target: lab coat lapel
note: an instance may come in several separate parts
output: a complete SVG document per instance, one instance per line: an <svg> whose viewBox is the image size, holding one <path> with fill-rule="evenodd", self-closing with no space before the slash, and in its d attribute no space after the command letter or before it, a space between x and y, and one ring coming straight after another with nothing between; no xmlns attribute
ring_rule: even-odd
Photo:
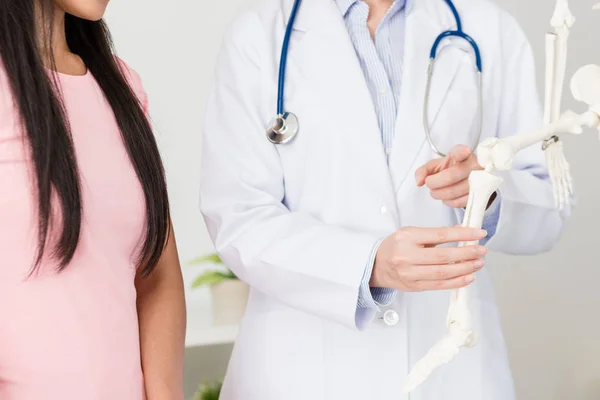
<svg viewBox="0 0 600 400"><path fill-rule="evenodd" d="M296 40L290 48L288 68L297 68L305 79L300 83L310 85L310 90L317 93L315 107L324 107L327 115L334 123L332 128L342 130L345 146L356 146L360 151L362 160L353 160L368 169L369 182L374 186L365 189L384 190L387 204L395 204L394 191L381 138L378 121L369 90L342 16L339 9L333 0L304 0L297 16L295 27ZM293 1L289 0L282 0L284 7L284 17L287 22Z"/></svg>
<svg viewBox="0 0 600 400"><path fill-rule="evenodd" d="M404 68L396 129L390 161L390 170L395 186L398 203L402 200L400 191L404 185L414 185L413 172L427 159L423 159L424 148L427 144L423 123L423 108L431 48L438 35L443 31L455 28L455 23L451 13L443 1L437 0L413 0L407 4L404 63ZM429 103L429 124L433 126L446 94L458 70L461 58L456 57L442 57L436 62L434 77ZM447 38L439 47L438 54L450 42ZM426 152L427 158L431 157L431 152Z"/></svg>

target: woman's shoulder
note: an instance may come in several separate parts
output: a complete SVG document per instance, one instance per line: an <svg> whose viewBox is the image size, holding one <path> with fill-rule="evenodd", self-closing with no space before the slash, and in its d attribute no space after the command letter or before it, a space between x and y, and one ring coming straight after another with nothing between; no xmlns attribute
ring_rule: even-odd
<svg viewBox="0 0 600 400"><path fill-rule="evenodd" d="M148 105L148 101L147 94L142 83L140 75L122 59L116 56L116 59L123 74L134 93L138 98L143 107L144 111L147 111Z"/></svg>

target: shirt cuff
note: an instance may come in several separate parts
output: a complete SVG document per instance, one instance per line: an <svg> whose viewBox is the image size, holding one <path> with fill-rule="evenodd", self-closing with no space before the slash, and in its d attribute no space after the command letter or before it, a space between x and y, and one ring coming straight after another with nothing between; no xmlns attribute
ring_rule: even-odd
<svg viewBox="0 0 600 400"><path fill-rule="evenodd" d="M357 309L371 309L372 311L379 312L381 306L387 306L392 303L397 293L397 291L393 289L383 288L371 288L369 284L371 277L376 255L379 247L383 239L377 242L374 247L371 254L365 270L359 291L359 295L357 305Z"/></svg>
<svg viewBox="0 0 600 400"><path fill-rule="evenodd" d="M479 244L484 245L495 235L500 217L501 201L501 197L500 192L496 191L496 196L492 203L486 210L484 214L484 218L482 224L482 229L486 230L488 234L484 239L480 240ZM465 210L461 208L455 209L455 210L459 223L462 223L464 219Z"/></svg>
<svg viewBox="0 0 600 400"><path fill-rule="evenodd" d="M492 203L485 212L483 221L482 228L487 231L488 235L481 242L482 245L484 245L495 235L500 217L501 201L501 196L499 192L496 192L496 196Z"/></svg>

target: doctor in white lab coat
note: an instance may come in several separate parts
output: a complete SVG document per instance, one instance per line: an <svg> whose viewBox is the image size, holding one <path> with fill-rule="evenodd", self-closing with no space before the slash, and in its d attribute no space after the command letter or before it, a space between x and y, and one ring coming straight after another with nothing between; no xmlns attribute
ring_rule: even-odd
<svg viewBox="0 0 600 400"><path fill-rule="evenodd" d="M202 161L201 209L216 249L228 267L253 288L228 369L221 400L513 400L515 395L490 279L475 246L462 249L437 245L486 235L455 227L462 220L467 172L478 167L475 156L459 144L471 146L477 133L476 114L477 89L470 48L460 41L444 40L433 82L429 111L434 140L440 150L453 150L453 158L438 159L426 141L422 117L429 52L434 39L442 31L456 28L454 19L444 0L407 0L405 11L403 71L393 143L385 149L371 94L336 0L304 0L294 27L288 61L285 98L286 110L298 115L301 131L290 144L272 145L264 133L276 110L278 66L282 43L293 0L265 0L236 18L225 38L206 115ZM483 56L483 137L505 137L536 126L541 122L532 51L515 20L488 0L455 0L465 31L477 40ZM534 254L549 250L559 239L566 214L555 210L542 150L537 145L519 154L513 170L503 175L505 183L490 201L488 211L497 218L483 242L489 249L514 254ZM454 361L436 370L424 384L408 396L401 391L408 371L446 331L445 319L449 301L448 289L469 284L473 289L472 309L479 342L475 348L462 350Z"/></svg>

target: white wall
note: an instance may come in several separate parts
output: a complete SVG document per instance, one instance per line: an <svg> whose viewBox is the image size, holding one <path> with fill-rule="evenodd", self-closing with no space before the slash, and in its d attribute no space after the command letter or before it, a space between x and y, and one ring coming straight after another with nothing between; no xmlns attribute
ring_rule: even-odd
<svg viewBox="0 0 600 400"><path fill-rule="evenodd" d="M567 156L571 163L579 200L572 219L562 241L551 253L529 258L494 256L492 270L503 318L504 328L518 391L522 399L556 400L560 399L589 400L600 398L600 291L597 284L600 280L600 272L597 254L599 234L596 229L600 223L597 204L600 194L600 145L597 132L588 131L585 136L566 141ZM578 68L589 63L600 64L600 11L590 10L596 0L571 0L571 9L578 19L571 33L567 75L569 79ZM543 90L544 34L547 30L554 2L549 0L497 0L500 4L518 18L534 46L538 70L539 87ZM573 100L567 85L563 107L583 111L582 107Z"/></svg>
<svg viewBox="0 0 600 400"><path fill-rule="evenodd" d="M553 252L535 257L521 258L493 255L492 267L513 369L520 398L530 400L600 400L600 316L597 311L600 304L600 272L596 255L599 219L596 203L600 197L600 165L596 156L600 151L600 144L594 131L583 137L567 141L567 155L571 161L580 199L573 218L564 238ZM206 97L223 29L235 12L251 0L210 1L206 0L135 0L115 1L111 3L107 17L113 32L119 53L141 75L150 98L150 110L156 124L167 171L173 211L173 217L182 263L212 250L197 207L201 125ZM600 63L600 12L589 11L595 0L572 0L572 10L579 19L572 32L568 75L585 63ZM547 29L554 2L550 0L497 0L499 4L512 12L523 25L535 48L541 88L543 75L543 36ZM208 352L193 351L188 358L188 385L193 385L194 376L203 379L217 377L225 365L230 346L223 346ZM208 297L205 291L188 292L190 311L197 305L206 304ZM567 91L565 106L581 110ZM183 266L188 281L198 269Z"/></svg>
<svg viewBox="0 0 600 400"><path fill-rule="evenodd" d="M106 16L117 46L118 55L140 74L150 101L150 111L156 127L160 147L165 161L172 211L172 217L185 279L188 285L200 268L186 265L192 258L214 251L198 209L198 201L201 142L201 128L207 93L213 72L216 57L225 25L236 11L249 1L245 0L210 1L206 0L112 0ZM218 379L223 377L231 346L224 345L211 348L190 349L186 355L185 395L190 396L198 381ZM209 301L208 290L187 290L188 312L191 316L205 312Z"/></svg>
<svg viewBox="0 0 600 400"><path fill-rule="evenodd" d="M111 29L119 56L139 73L149 97L150 112L157 130L160 146L164 159L172 208L172 216L181 259L187 280L191 279L198 270L184 264L195 257L213 251L198 208L198 196L201 144L201 129L207 94L213 73L216 56L220 46L220 39L227 23L235 12L240 9L248 0L230 0L226 1L192 0L113 0L108 9L106 17ZM193 299L204 300L205 292L188 293Z"/></svg>

